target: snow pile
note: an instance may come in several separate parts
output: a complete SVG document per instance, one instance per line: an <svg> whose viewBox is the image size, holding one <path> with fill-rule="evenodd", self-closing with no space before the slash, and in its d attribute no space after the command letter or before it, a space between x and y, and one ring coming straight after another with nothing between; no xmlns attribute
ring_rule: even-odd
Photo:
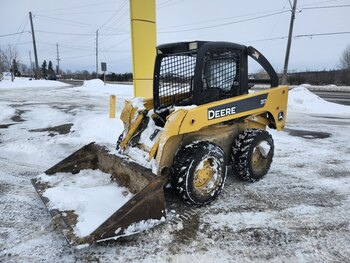
<svg viewBox="0 0 350 263"><path fill-rule="evenodd" d="M104 82L102 80L98 79L91 79L93 80L88 80L84 81L83 87L89 88L100 87L104 87Z"/></svg>
<svg viewBox="0 0 350 263"><path fill-rule="evenodd" d="M60 173L50 176L43 174L37 177L38 179L49 184L50 187L42 195L50 200L49 205L49 209L57 209L61 211L74 211L78 216L76 225L74 230L77 236L82 237L89 235L91 233L123 205L133 196L127 188L118 186L115 182L111 182L110 175L97 170L82 170L79 174L74 175L70 173Z"/></svg>
<svg viewBox="0 0 350 263"><path fill-rule="evenodd" d="M288 100L288 112L294 112L310 114L316 114L337 115L345 115L350 116L350 107L333 103L326 101L308 90L308 89L302 86L293 89L289 91Z"/></svg>
<svg viewBox="0 0 350 263"><path fill-rule="evenodd" d="M27 88L41 88L60 87L67 87L71 85L67 84L58 81L44 80L31 80L28 78L15 78L13 82L10 80L6 80L0 81L0 89L4 89Z"/></svg>
<svg viewBox="0 0 350 263"><path fill-rule="evenodd" d="M72 131L74 132L70 138L67 138L67 140L72 140L73 143L77 141L77 140L82 143L87 143L93 141L97 143L107 143L115 145L119 136L123 130L123 124L119 117L112 119L105 113L102 114L83 114L78 118L74 121L74 125Z"/></svg>

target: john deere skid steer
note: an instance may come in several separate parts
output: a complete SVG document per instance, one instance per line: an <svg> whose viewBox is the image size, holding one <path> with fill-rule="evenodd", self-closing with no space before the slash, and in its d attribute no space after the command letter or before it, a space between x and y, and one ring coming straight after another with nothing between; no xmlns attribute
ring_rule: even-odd
<svg viewBox="0 0 350 263"><path fill-rule="evenodd" d="M278 86L278 77L271 65L261 53L254 48L232 43L195 41L162 45L158 47L154 68L153 99L136 98L126 101L121 116L125 128L118 140L116 153L109 152L103 147L92 143L84 147L50 169L46 173L33 180L34 185L58 225L62 228L63 232L70 244L76 245L95 242L138 232L149 222L157 222L166 216L166 208L163 190L164 186L170 184L185 202L198 206L208 204L219 195L225 182L228 166L232 166L233 174L244 180L254 182L266 175L270 167L274 152L274 144L271 135L266 131L266 127L279 130L284 129L288 91L288 86ZM48 191L54 187L64 172L73 177L87 169L100 170L110 175L114 185L125 187L131 192L131 198L117 210L112 213L95 229L84 235L77 233L76 225L81 221L75 210L59 209L49 197ZM248 61L249 57L258 62L268 75L267 79L248 79ZM255 84L266 84L271 88L251 93L248 88ZM115 202L118 200L107 200L107 202Z"/></svg>

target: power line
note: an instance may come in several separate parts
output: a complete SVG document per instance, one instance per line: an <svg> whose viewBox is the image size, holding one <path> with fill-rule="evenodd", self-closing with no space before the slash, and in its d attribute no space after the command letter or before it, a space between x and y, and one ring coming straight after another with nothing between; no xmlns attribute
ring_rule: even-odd
<svg viewBox="0 0 350 263"><path fill-rule="evenodd" d="M166 1L157 5L157 9L160 9L175 5L184 1L185 0L181 0L174 2L172 2L172 0L168 1ZM168 3L169 2L171 3Z"/></svg>
<svg viewBox="0 0 350 263"><path fill-rule="evenodd" d="M24 31L29 21L29 17L27 17L25 21L26 21L23 26L22 29L22 31ZM15 45L17 48L17 46L23 35L22 33L20 36L19 34L17 41ZM18 32L20 29L19 27L19 29Z"/></svg>
<svg viewBox="0 0 350 263"><path fill-rule="evenodd" d="M30 33L30 31L23 31L19 32L13 33L8 34L0 35L0 37L6 37L16 35L27 33Z"/></svg>
<svg viewBox="0 0 350 263"><path fill-rule="evenodd" d="M130 36L128 36L128 37L120 41L115 44L114 44L108 48L107 48L103 50L100 51L107 51L113 47L115 47L125 42L130 39Z"/></svg>
<svg viewBox="0 0 350 263"><path fill-rule="evenodd" d="M295 35L294 38L309 37L322 36L333 35L337 35L350 34L350 31L345 31L341 32L334 32L322 33L306 34Z"/></svg>
<svg viewBox="0 0 350 263"><path fill-rule="evenodd" d="M112 15L112 16L107 19L99 28L99 29L106 26L112 19L113 21L113 17L114 19L117 15L124 7L128 2L128 0L125 0L117 9Z"/></svg>
<svg viewBox="0 0 350 263"><path fill-rule="evenodd" d="M71 33L57 32L41 30L36 30L36 32L51 34L61 35L76 36L95 36L95 33ZM127 32L121 32L119 33L103 34L98 34L101 35L107 36L118 35L124 35L129 33Z"/></svg>
<svg viewBox="0 0 350 263"><path fill-rule="evenodd" d="M63 58L67 61L68 60L74 59L72 60L79 58L90 57L94 57L95 55L95 53L91 54L85 55L75 56L71 57L73 56L65 57Z"/></svg>
<svg viewBox="0 0 350 263"><path fill-rule="evenodd" d="M66 24L69 24L77 26L91 27L96 28L96 25L85 23L84 23L77 21L66 19L64 19L52 17L41 15L36 15L37 18L42 19L53 20L57 22L58 21L62 21Z"/></svg>
<svg viewBox="0 0 350 263"><path fill-rule="evenodd" d="M111 13L115 11L109 10L102 10L100 11L96 11L80 12L68 12L54 13L50 13L51 16L60 15L58 16L67 15L79 15L90 14L94 14Z"/></svg>
<svg viewBox="0 0 350 263"><path fill-rule="evenodd" d="M303 11L301 10L306 10L321 9L339 8L350 7L350 3L349 5L343 5L327 6L322 6L308 7L300 8L297 10Z"/></svg>
<svg viewBox="0 0 350 263"><path fill-rule="evenodd" d="M276 12L281 11L281 9L276 9L272 10L259 12L250 13L236 16L232 16L223 18L206 20L192 23L188 24L177 25L169 26L162 28L163 29L172 28L177 27L175 28L189 26L195 25L208 23L213 22L223 21L237 18L253 16L264 14L268 14ZM285 5L282 9L283 10L285 9ZM286 2L287 5L288 0Z"/></svg>
<svg viewBox="0 0 350 263"><path fill-rule="evenodd" d="M302 5L299 7L303 7L312 5L317 4L321 4L326 3L340 1L338 0L326 0L328 1L323 1L310 3L308 4Z"/></svg>
<svg viewBox="0 0 350 263"><path fill-rule="evenodd" d="M84 5L75 6L71 7L61 8L45 10L40 11L40 13L44 13L53 12L60 10L65 10L70 9L68 10L75 9L79 9L92 6L96 6L107 5L111 3L115 3L115 1L112 1L103 3L99 2L96 2L92 4Z"/></svg>
<svg viewBox="0 0 350 263"><path fill-rule="evenodd" d="M337 35L350 34L350 31L346 31L342 32L334 32L322 33L304 34L294 35L293 38L298 39L296 38L313 37L322 36L333 35ZM288 36L280 36L282 37L277 37L260 39L247 41L243 41L241 42L242 44L249 43L262 42L266 41L283 40L288 38Z"/></svg>
<svg viewBox="0 0 350 263"><path fill-rule="evenodd" d="M61 49L62 48L75 49L82 50L93 51L96 49L92 48L91 48L76 46L75 47L63 45L60 44ZM51 43L43 41L38 41L36 42L41 43L49 45L56 46L56 44L55 43Z"/></svg>
<svg viewBox="0 0 350 263"><path fill-rule="evenodd" d="M200 27L189 29L179 30L169 31L157 32L162 34L173 33L184 32L200 30L211 28L219 27L234 24L241 23L249 21L256 20L284 13L289 12L289 10L284 10L286 11L281 11L270 14L264 15L246 19L230 22L218 24L210 26Z"/></svg>
<svg viewBox="0 0 350 263"><path fill-rule="evenodd" d="M95 34L89 33L68 33L60 32L56 32L41 30L36 30L36 32L51 34L62 35L80 36L92 36Z"/></svg>

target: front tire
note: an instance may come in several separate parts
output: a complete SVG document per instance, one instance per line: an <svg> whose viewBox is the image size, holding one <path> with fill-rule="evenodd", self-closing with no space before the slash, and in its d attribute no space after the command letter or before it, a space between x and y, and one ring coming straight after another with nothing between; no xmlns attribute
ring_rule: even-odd
<svg viewBox="0 0 350 263"><path fill-rule="evenodd" d="M274 144L273 140L271 136L267 131L256 129L248 129L240 133L236 139L233 146L233 151L232 158L234 171L240 179L248 181L253 182L260 180L263 176L267 174L272 162L274 153Z"/></svg>
<svg viewBox="0 0 350 263"><path fill-rule="evenodd" d="M184 201L191 204L198 205L204 205L209 203L215 199L220 193L223 187L226 177L226 168L224 160L225 155L222 149L217 145L207 141L198 141L187 145L178 151L175 157L173 167L173 185Z"/></svg>

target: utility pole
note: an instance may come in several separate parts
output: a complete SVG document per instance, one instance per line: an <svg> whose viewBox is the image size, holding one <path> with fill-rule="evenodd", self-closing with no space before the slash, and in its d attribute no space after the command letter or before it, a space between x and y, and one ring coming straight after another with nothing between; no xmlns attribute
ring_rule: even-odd
<svg viewBox="0 0 350 263"><path fill-rule="evenodd" d="M287 75L289 58L291 45L293 31L293 27L295 18L295 13L297 4L297 0L294 0L291 17L289 31L287 46L285 58L284 69L283 68L282 84L287 84Z"/></svg>
<svg viewBox="0 0 350 263"><path fill-rule="evenodd" d="M40 78L40 74L38 62L38 59L36 45L34 29L32 18L32 14L33 13L29 12L29 16L31 25L31 30L32 34L33 44L35 60L36 69L35 72L35 78L38 79Z"/></svg>
<svg viewBox="0 0 350 263"><path fill-rule="evenodd" d="M57 57L56 61L57 59L57 64L56 75L59 75L59 61L60 63L59 52L58 43L56 44L57 48Z"/></svg>
<svg viewBox="0 0 350 263"><path fill-rule="evenodd" d="M96 32L96 77L98 80L98 29Z"/></svg>
<svg viewBox="0 0 350 263"><path fill-rule="evenodd" d="M30 68L33 73L34 73L34 69L32 61L31 52L29 51L30 64Z"/></svg>

